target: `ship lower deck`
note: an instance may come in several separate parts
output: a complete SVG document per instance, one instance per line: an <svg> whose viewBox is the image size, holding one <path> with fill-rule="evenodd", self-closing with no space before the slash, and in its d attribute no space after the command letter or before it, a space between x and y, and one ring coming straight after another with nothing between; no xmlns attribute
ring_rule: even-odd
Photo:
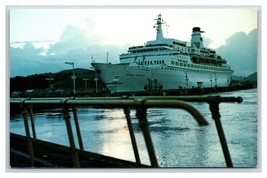
<svg viewBox="0 0 267 178"><path fill-rule="evenodd" d="M96 69L100 72L98 75L112 93L125 92L139 92L152 91L188 89L201 88L205 88L228 87L230 83L231 72L219 72L209 71L193 70L174 68L159 66L156 68L143 67L122 65L114 64L94 64Z"/></svg>

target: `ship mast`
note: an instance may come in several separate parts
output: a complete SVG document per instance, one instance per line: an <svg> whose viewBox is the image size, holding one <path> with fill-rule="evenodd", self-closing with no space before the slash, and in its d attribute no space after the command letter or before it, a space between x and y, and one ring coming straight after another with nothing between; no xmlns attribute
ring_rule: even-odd
<svg viewBox="0 0 267 178"><path fill-rule="evenodd" d="M155 24L154 29L155 27L157 32L156 41L160 41L160 40L164 39L163 34L162 28L162 24L164 24L164 23L161 17L161 14L159 14L157 19L155 19L156 21L156 26Z"/></svg>

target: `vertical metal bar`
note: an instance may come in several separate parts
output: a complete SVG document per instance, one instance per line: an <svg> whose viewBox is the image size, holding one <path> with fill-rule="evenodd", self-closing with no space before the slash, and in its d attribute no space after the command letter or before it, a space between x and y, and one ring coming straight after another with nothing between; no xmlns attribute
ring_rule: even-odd
<svg viewBox="0 0 267 178"><path fill-rule="evenodd" d="M33 114L32 105L29 106L29 111L31 124L33 136L34 139L36 139L36 135L34 121Z"/></svg>
<svg viewBox="0 0 267 178"><path fill-rule="evenodd" d="M77 114L77 110L75 106L72 108L72 110L74 118L75 125L78 139L80 149L83 150L84 150L83 143L80 130L78 118Z"/></svg>
<svg viewBox="0 0 267 178"><path fill-rule="evenodd" d="M155 153L152 141L150 134L149 128L148 127L148 123L146 115L146 108L137 108L136 111L136 115L139 120L139 125L143 132L144 137L145 141L149 156L152 167L158 167L157 159Z"/></svg>
<svg viewBox="0 0 267 178"><path fill-rule="evenodd" d="M24 106L22 113L23 118L24 122L24 124L26 135L28 148L29 154L30 164L33 168L34 166L34 153L32 143L30 136L30 132L28 122L28 117L27 119L28 113L28 112L26 108Z"/></svg>
<svg viewBox="0 0 267 178"><path fill-rule="evenodd" d="M227 167L233 167L233 165L230 154L227 143L223 129L220 118L221 116L219 112L219 102L214 101L209 103L210 110L212 114L212 118L214 119L216 126L217 131L220 141L221 145L224 155L225 160Z"/></svg>
<svg viewBox="0 0 267 178"><path fill-rule="evenodd" d="M130 135L131 140L134 153L135 157L136 163L140 163L139 164L141 163L140 159L137 145L135 137L133 130L133 129L130 117L130 112L129 108L124 108L124 113L126 117L128 127Z"/></svg>
<svg viewBox="0 0 267 178"><path fill-rule="evenodd" d="M69 110L68 108L64 106L63 109L64 119L66 123L66 126L69 139L70 145L71 150L73 154L74 167L78 167L79 169L80 165L78 155L78 153L76 151L74 139L72 130L71 126L70 117Z"/></svg>

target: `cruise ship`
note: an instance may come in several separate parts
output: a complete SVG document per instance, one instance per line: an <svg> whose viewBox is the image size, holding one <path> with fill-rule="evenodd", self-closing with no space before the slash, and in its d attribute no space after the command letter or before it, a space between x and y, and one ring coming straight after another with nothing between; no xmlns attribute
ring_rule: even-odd
<svg viewBox="0 0 267 178"><path fill-rule="evenodd" d="M162 27L165 23L162 18L160 13L155 20L156 22L154 27L156 30L156 40L148 41L143 45L129 47L127 53L120 54L120 63L116 64L106 63L99 63L91 62L97 74L97 78L101 79L111 93L118 93L127 92L131 93L136 92L164 91L173 90L182 90L198 88L205 88L228 87L230 83L230 78L233 71L227 61L214 50L203 46L203 39L201 35L205 31L201 31L201 27L193 27L191 38L191 42L180 41L180 40L169 38L164 38Z"/></svg>

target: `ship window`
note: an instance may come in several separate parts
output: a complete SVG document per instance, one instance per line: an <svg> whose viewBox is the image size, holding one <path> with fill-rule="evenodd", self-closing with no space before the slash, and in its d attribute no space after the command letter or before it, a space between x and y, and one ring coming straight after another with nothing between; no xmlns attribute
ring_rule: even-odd
<svg viewBox="0 0 267 178"><path fill-rule="evenodd" d="M113 82L118 82L120 78L120 75L115 75L113 78Z"/></svg>
<svg viewBox="0 0 267 178"><path fill-rule="evenodd" d="M115 79L119 79L121 77L119 75L115 75L114 78Z"/></svg>

